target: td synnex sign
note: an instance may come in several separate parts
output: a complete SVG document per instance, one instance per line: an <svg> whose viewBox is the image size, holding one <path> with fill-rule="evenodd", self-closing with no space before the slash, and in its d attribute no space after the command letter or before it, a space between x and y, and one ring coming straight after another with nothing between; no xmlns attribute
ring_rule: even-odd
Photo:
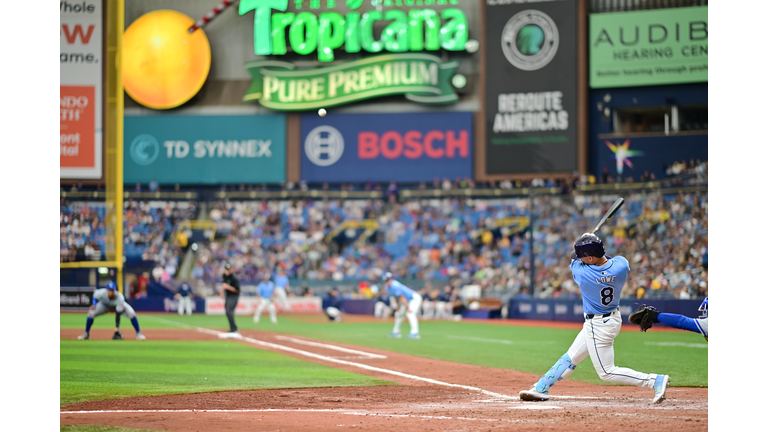
<svg viewBox="0 0 768 432"><path fill-rule="evenodd" d="M431 181L436 178L472 177L472 113L423 114L358 114L334 115L324 118L313 115L302 116L302 179L309 182L386 181L393 179L400 181Z"/></svg>
<svg viewBox="0 0 768 432"><path fill-rule="evenodd" d="M200 183L283 182L285 178L285 117L281 115L262 115L258 116L153 116L125 118L125 183L139 182L145 183L155 179L161 183Z"/></svg>

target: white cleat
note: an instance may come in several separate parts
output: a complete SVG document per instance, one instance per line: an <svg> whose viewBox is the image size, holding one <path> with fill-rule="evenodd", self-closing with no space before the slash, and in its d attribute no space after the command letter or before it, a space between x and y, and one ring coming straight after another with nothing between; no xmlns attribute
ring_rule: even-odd
<svg viewBox="0 0 768 432"><path fill-rule="evenodd" d="M548 392L537 392L535 385L529 390L521 391L519 394L520 399L524 401L546 401L550 399L550 396Z"/></svg>
<svg viewBox="0 0 768 432"><path fill-rule="evenodd" d="M140 332L136 334L136 340L146 340L146 337Z"/></svg>
<svg viewBox="0 0 768 432"><path fill-rule="evenodd" d="M651 403L657 404L662 402L666 399L665 394L669 384L669 380L670 380L668 375L657 375L653 388L655 393L655 396Z"/></svg>
<svg viewBox="0 0 768 432"><path fill-rule="evenodd" d="M88 340L89 338L89 332L88 334L87 332L83 334L78 336L77 340Z"/></svg>

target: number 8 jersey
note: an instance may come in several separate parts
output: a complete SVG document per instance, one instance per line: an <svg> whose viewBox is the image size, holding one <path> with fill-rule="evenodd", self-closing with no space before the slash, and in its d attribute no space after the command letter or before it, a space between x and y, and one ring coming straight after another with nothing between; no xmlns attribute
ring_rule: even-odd
<svg viewBox="0 0 768 432"><path fill-rule="evenodd" d="M620 297L630 269L628 261L622 256L611 257L606 255L608 262L601 266L584 264L579 260L572 260L570 267L575 281L579 287L582 295L584 313L591 314L606 314L611 312L619 306Z"/></svg>

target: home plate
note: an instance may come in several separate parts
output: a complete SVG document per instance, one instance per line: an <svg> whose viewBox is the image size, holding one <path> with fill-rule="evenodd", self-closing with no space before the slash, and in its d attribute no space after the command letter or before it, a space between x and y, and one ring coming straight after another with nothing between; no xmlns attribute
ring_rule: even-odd
<svg viewBox="0 0 768 432"><path fill-rule="evenodd" d="M513 409L522 409L537 410L558 409L563 409L562 407L556 406L541 406L529 405L525 404L527 405L515 406L511 406L508 408Z"/></svg>

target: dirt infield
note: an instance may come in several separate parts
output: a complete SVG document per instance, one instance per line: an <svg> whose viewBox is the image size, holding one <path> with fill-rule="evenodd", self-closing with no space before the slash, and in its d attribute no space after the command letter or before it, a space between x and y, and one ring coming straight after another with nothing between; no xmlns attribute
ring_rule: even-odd
<svg viewBox="0 0 768 432"><path fill-rule="evenodd" d="M369 348L317 341L265 332L245 330L242 342L298 358L402 384L398 386L315 388L238 391L158 396L86 402L61 409L60 424L99 424L167 431L311 431L349 428L374 431L446 431L504 430L527 431L560 430L571 432L591 431L706 431L708 427L708 389L671 387L667 393L668 399L659 405L651 405L652 389L627 386L592 385L568 380L558 383L551 401L538 403L522 402L517 398L517 392L528 387L538 379L538 375L417 357ZM167 329L148 329L144 332L149 340L218 340L215 332ZM112 331L93 329L91 339L110 339ZM61 329L61 339L75 339L80 332L74 329Z"/></svg>

